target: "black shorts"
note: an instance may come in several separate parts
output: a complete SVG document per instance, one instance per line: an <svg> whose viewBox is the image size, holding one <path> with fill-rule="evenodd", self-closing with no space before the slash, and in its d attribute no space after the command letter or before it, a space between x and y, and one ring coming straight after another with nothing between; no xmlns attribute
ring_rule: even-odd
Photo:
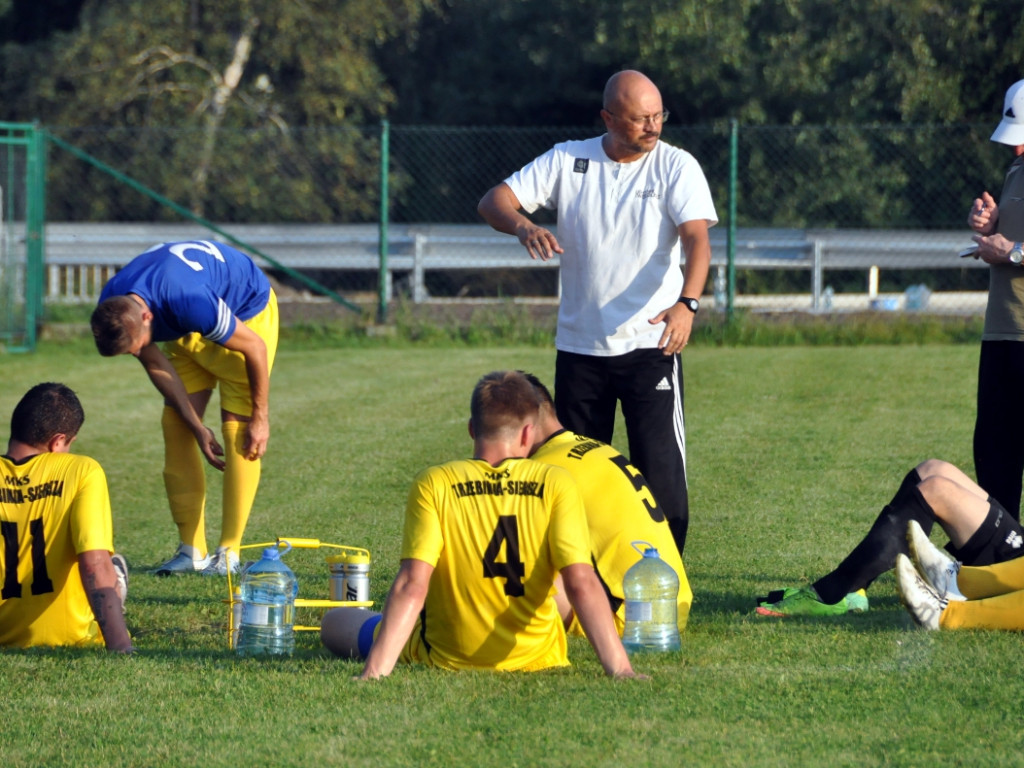
<svg viewBox="0 0 1024 768"><path fill-rule="evenodd" d="M1024 555L1024 530L1019 522L1012 517L998 501L990 497L989 512L984 522L961 549L957 549L950 543L946 548L958 561L970 566L983 566L1014 559Z"/></svg>

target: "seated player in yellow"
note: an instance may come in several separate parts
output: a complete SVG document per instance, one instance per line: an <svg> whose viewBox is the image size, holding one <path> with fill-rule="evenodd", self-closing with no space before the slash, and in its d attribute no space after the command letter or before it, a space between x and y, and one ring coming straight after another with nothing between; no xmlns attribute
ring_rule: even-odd
<svg viewBox="0 0 1024 768"><path fill-rule="evenodd" d="M1024 556L984 566L967 566L957 561L935 546L918 523L910 521L907 534L910 555L897 555L896 574L901 600L916 622L928 629L994 629L1024 631Z"/></svg>
<svg viewBox="0 0 1024 768"><path fill-rule="evenodd" d="M361 679L375 679L390 674L398 659L449 669L536 670L569 665L566 634L554 597L554 579L560 570L568 599L608 676L635 677L615 627L608 602L591 563L586 520L579 491L568 472L526 458L532 448L539 403L533 387L519 371L492 372L481 379L472 393L469 429L475 456L428 468L416 477L407 500L400 567L381 614L356 608L336 608L325 613L320 632L326 648L343 657L365 656Z"/></svg>
<svg viewBox="0 0 1024 768"><path fill-rule="evenodd" d="M4 554L0 562L0 645L17 647L44 646L77 646L104 643L109 651L132 652L132 644L122 613L127 585L127 569L122 557L113 554L111 511L105 475L99 464L90 457L70 455L69 450L85 418L78 397L63 384L45 383L31 388L14 408L6 455L0 456L0 528Z"/></svg>
<svg viewBox="0 0 1024 768"><path fill-rule="evenodd" d="M632 545L632 541L645 541L657 549L663 561L674 569L680 580L678 600L678 624L680 631L685 629L693 597L683 564L665 516L640 472L612 446L566 430L558 419L550 392L534 375L527 373L526 377L541 400L532 459L562 467L572 475L583 497L595 569L605 589L615 617L617 631L621 637L625 620L623 581L626 571L640 559L640 554ZM580 628L563 593L559 590L556 599L567 626L576 632Z"/></svg>

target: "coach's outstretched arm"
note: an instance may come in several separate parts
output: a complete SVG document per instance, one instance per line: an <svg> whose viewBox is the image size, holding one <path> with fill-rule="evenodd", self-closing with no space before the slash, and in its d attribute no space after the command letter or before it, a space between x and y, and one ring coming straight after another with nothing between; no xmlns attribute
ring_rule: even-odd
<svg viewBox="0 0 1024 768"><path fill-rule="evenodd" d="M553 233L531 221L526 215L521 212L522 206L511 189L505 182L501 182L486 193L478 205L478 212L491 227L500 232L516 236L533 259L549 260L554 255L564 252Z"/></svg>

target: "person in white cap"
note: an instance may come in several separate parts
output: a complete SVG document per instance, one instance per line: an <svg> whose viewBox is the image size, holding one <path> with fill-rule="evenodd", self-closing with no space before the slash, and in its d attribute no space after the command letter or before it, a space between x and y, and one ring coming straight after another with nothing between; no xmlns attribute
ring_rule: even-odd
<svg viewBox="0 0 1024 768"><path fill-rule="evenodd" d="M990 140L1012 147L1015 158L1007 172L998 204L987 190L974 201L967 220L978 248L976 256L990 265L989 294L980 354L976 422L974 436L974 461L978 484L986 489L1015 519L1019 520L1024 462L1024 441L1020 436L1024 431L1024 265L1024 120L1024 79L1011 85L1005 96L1002 119Z"/></svg>

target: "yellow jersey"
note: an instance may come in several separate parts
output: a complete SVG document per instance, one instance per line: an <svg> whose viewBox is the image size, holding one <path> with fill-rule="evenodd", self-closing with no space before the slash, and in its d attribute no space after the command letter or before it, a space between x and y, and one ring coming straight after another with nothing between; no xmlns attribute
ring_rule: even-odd
<svg viewBox="0 0 1024 768"><path fill-rule="evenodd" d="M568 665L566 634L553 597L555 572L572 564L591 562L586 520L580 493L568 472L527 459L512 458L495 467L482 460L458 460L423 470L413 483L407 502L401 557L422 560L434 567L424 608L401 658L450 669L534 670Z"/></svg>
<svg viewBox="0 0 1024 768"><path fill-rule="evenodd" d="M662 560L675 570L680 580L678 602L678 625L681 632L686 626L693 596L681 558L664 515L641 473L615 447L565 430L552 436L531 455L534 460L562 467L569 471L582 493L596 570L609 596L620 636L624 626L623 579L627 570L642 557L632 545L632 541L645 541L657 549Z"/></svg>
<svg viewBox="0 0 1024 768"><path fill-rule="evenodd" d="M19 462L0 455L0 535L4 541L0 568L0 644L15 647L103 644L103 640L79 574L78 553L95 550L113 551L111 511L105 474L96 460L68 453L41 453Z"/></svg>

